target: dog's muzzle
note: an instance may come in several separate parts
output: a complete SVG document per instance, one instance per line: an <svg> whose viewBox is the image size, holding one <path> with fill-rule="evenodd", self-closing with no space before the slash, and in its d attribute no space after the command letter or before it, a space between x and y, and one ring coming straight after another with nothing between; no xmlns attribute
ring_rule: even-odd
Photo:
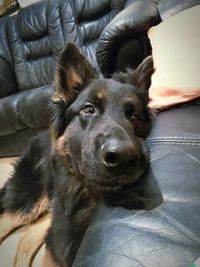
<svg viewBox="0 0 200 267"><path fill-rule="evenodd" d="M138 164L139 156L136 147L130 142L126 140L121 140L113 138L110 138L105 141L102 145L100 149L100 157L103 164L109 172L117 172L121 173L122 172L126 173L127 172Z"/></svg>

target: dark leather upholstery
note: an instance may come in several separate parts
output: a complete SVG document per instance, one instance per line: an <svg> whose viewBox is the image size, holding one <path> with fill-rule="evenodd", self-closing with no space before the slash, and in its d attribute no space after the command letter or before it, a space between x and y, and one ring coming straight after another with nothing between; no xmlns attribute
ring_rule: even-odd
<svg viewBox="0 0 200 267"><path fill-rule="evenodd" d="M136 67L147 55L151 54L151 49L149 40L147 36L147 32L149 28L159 23L163 20L187 8L200 4L200 0L185 0L181 1L173 0L141 0L139 1L134 1L114 18L104 30L102 33L98 42L96 54L99 67L104 76L109 77L116 71L124 71L127 66Z"/></svg>
<svg viewBox="0 0 200 267"><path fill-rule="evenodd" d="M158 116L148 140L150 150L151 162L151 169L143 182L139 185L143 187L143 194L139 193L138 186L134 189L137 195L145 200L146 208L140 208L137 206L134 210L129 210L121 208L114 208L101 205L97 211L85 236L73 267L120 267L124 266L129 267L153 267L157 266L164 267L189 267L191 263L200 257L200 142L200 101L198 103L161 112Z"/></svg>
<svg viewBox="0 0 200 267"><path fill-rule="evenodd" d="M132 190L125 193L128 198L133 200L133 206L131 210L120 207L110 207L104 204L100 203L84 237L73 267L153 267L157 266L164 267L190 267L196 259L200 258L200 100L198 99L192 102L169 109L158 113L148 140L151 164L148 173L135 186ZM150 26L157 24L164 19L194 5L200 4L200 1L161 1L157 0L145 1L134 2L115 17L105 29L100 37L97 48L97 58L101 70L106 76L110 76L116 70L123 69L137 60L136 64L151 51L145 49L149 46L148 39L145 39L146 32ZM136 11L141 11L139 16Z"/></svg>
<svg viewBox="0 0 200 267"><path fill-rule="evenodd" d="M52 82L54 78L55 61L56 62L64 45L68 42L73 42L80 47L83 52L97 70L97 65L95 52L97 41L104 28L118 12L124 8L126 1L122 0L104 0L100 1L94 0L83 1L57 0L43 0L20 10L17 15L0 19L0 157L5 156L17 155L21 154L33 133L34 134L42 128L47 128L49 115L48 103L52 90Z"/></svg>

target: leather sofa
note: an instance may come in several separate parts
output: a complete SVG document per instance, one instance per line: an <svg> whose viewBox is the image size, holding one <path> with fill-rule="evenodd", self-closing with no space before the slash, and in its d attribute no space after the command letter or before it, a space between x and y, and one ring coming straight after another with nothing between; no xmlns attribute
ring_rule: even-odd
<svg viewBox="0 0 200 267"><path fill-rule="evenodd" d="M74 263L72 267L153 267L157 266L164 267L179 267L200 266L193 264L200 256L200 98L196 100L161 111L157 115L150 135L147 140L150 153L150 169L142 181L136 185L133 190L124 193L129 199L133 198L133 206L131 210L120 207L110 207L101 202L85 235ZM119 13L104 30L99 39L97 49L97 58L101 71L109 78L115 70L120 70L131 64L131 58L136 58L139 62L144 55L149 53L149 43L146 33L151 26L187 8L200 4L200 1L137 1Z"/></svg>
<svg viewBox="0 0 200 267"><path fill-rule="evenodd" d="M131 210L120 207L111 207L100 202L95 214L86 232L74 263L72 267L145 267L189 267L200 255L200 149L200 103L198 99L192 102L169 109L158 113L150 135L147 141L149 146L151 163L149 171L131 192L125 192L126 196L133 198L133 205ZM152 51L147 35L147 30L152 26L158 24L164 19L196 4L200 4L198 0L185 0L181 1L173 0L148 0L132 1L128 0L123 8L114 11L114 15L103 24L98 36L98 40L90 38L95 42L84 42L79 40L80 30L73 35L69 28L70 17L66 16L63 23L71 34L69 39L77 43L95 66L97 60L101 72L108 77L116 70L122 70L128 65L136 65ZM46 127L48 123L48 99L52 89L52 85L44 85L40 80L41 85L4 96L0 100L0 131L1 135L0 142L0 149L1 153L9 152L4 148L9 147L13 151L6 142L10 143L13 138L12 147L17 141L16 136L24 136L22 132ZM2 66L1 86L6 75L9 81L13 80L17 85L15 65L20 63L20 55L16 49L16 61L14 65L7 41L7 34L12 27L6 28L12 20L17 20L21 26L20 13L15 17L0 21L0 32L6 44L0 41L1 61ZM63 14L62 10L68 1L55 1L42 2L20 11L24 18L24 23L31 18L42 34L38 19L41 21L43 16L36 16L40 10L39 5L45 14L50 10L47 6L59 3L63 5L51 12L52 20L50 24L56 32L52 37L55 42L52 47L57 51L57 44L60 40L64 43L64 35L54 28L59 22L58 15L54 17L55 10ZM21 116L14 132L7 131L6 125L14 126L15 120L9 117L9 112L16 115L20 112L16 108L19 104L15 97L25 94L30 101L26 108L19 109L23 116L29 115L32 128L23 123L24 128L18 126L22 121ZM84 21L88 14L89 6L85 6L85 12L80 11L79 15ZM89 32L94 36L85 23L81 31L83 36ZM38 71L36 75L30 70L30 76L37 77L43 76L46 72ZM90 1L84 3L102 4L97 8L98 12L105 1ZM47 45L42 50L37 39L38 51L48 52ZM50 70L55 61L51 59L49 64L45 63L51 74ZM70 1L77 9L81 1ZM34 103L34 95L38 89L40 92ZM49 92L44 98L42 93L45 89ZM36 33L35 28L30 27L31 34ZM10 40L12 45L16 45L16 39ZM88 48L80 44L88 44L92 45ZM46 77L51 81L52 77L49 73ZM111 7L120 1L113 1ZM28 9L32 15L35 9L35 16L30 16ZM97 23L96 28L100 29L101 24ZM97 59L94 53L97 46ZM18 71L23 73L23 68L19 68ZM58 46L58 55L62 45ZM42 107L37 107L39 101ZM22 98L22 103L27 101ZM81 27L82 23L77 26Z"/></svg>
<svg viewBox="0 0 200 267"><path fill-rule="evenodd" d="M50 114L48 106L48 102L52 92L54 75L54 68L57 60L64 45L68 42L75 42L97 70L95 51L98 39L104 28L118 12L127 6L132 1L116 0L108 0L98 1L94 0L84 1L56 0L44 0L19 10L17 15L0 19L0 157L20 155L27 145L31 137L40 131L47 128Z"/></svg>

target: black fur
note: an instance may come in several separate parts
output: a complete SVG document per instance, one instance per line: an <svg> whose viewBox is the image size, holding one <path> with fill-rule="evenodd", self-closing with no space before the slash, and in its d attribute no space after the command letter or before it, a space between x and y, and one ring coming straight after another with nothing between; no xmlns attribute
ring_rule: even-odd
<svg viewBox="0 0 200 267"><path fill-rule="evenodd" d="M135 71L129 71L125 74L115 74L112 79L96 79L91 66L74 45L68 44L61 56L56 69L55 90L51 103L52 113L50 131L35 138L22 158L16 163L13 175L0 192L0 211L20 212L24 214L30 213L37 203L44 195L48 195L50 202L50 212L52 212L52 222L46 238L46 245L55 262L60 266L71 266L83 236L99 198L105 199L111 199L119 192L131 186L144 174L148 165L148 155L144 140L148 135L151 125L151 113L147 106L148 94L153 68L152 58L148 57Z"/></svg>

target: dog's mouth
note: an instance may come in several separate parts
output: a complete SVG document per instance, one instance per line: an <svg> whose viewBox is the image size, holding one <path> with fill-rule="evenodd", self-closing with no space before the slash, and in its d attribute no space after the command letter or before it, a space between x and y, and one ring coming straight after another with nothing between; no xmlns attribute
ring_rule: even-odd
<svg viewBox="0 0 200 267"><path fill-rule="evenodd" d="M99 194L110 193L108 192L112 193L120 191L125 189L126 188L134 186L134 183L142 176L145 171L145 169L140 169L142 170L138 170L137 173L135 173L131 175L123 174L118 176L108 177L101 178L93 177L87 177L85 180L85 182L90 189L94 192Z"/></svg>
<svg viewBox="0 0 200 267"><path fill-rule="evenodd" d="M122 189L122 185L114 186L105 186L107 185L104 186L100 185L102 186L98 185L100 186L95 186L95 189L99 192L114 192L118 191Z"/></svg>

